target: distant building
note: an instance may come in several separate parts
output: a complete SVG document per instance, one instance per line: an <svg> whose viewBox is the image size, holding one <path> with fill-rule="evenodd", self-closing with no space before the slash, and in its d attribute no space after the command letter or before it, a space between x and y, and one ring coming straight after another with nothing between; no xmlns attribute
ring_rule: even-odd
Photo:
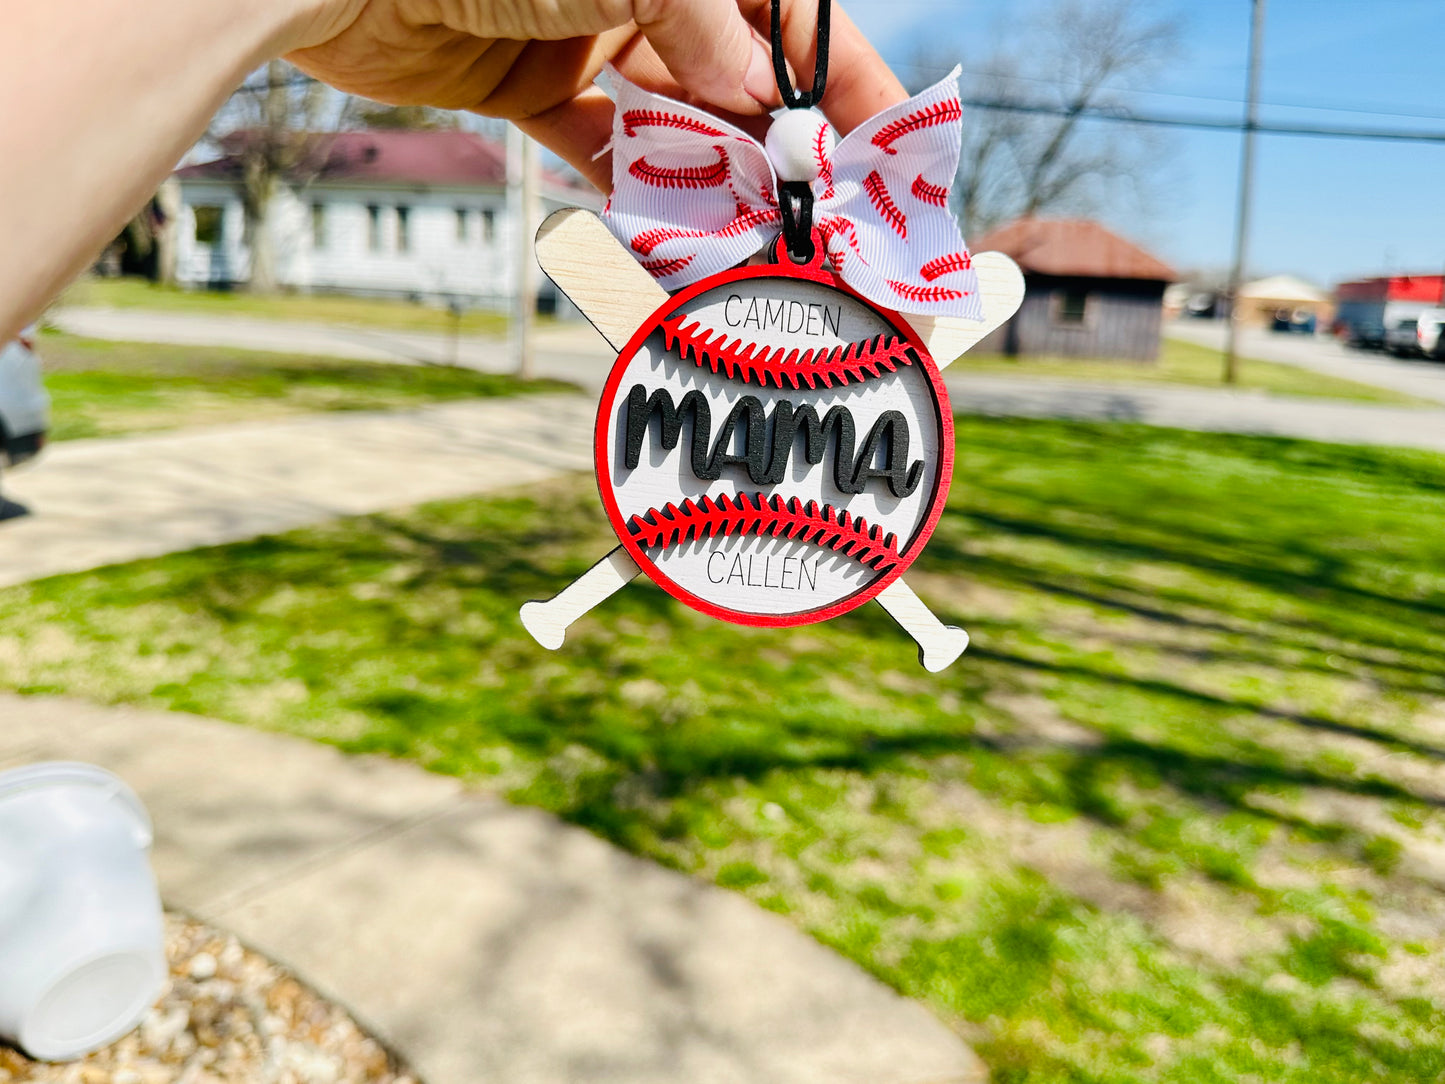
<svg viewBox="0 0 1445 1084"><path fill-rule="evenodd" d="M1290 275L1276 275L1243 284L1239 291L1237 307L1240 324L1277 329L1323 326L1328 325L1334 308L1326 293L1306 281Z"/></svg>
<svg viewBox="0 0 1445 1084"><path fill-rule="evenodd" d="M1404 320L1416 319L1424 309L1445 305L1445 276L1438 274L1385 276L1340 283L1335 290L1336 310L1333 328L1337 333L1363 345L1383 345L1385 330Z"/></svg>
<svg viewBox="0 0 1445 1084"><path fill-rule="evenodd" d="M1159 353L1164 289L1177 277L1172 269L1142 249L1090 220L1021 219L974 240L970 247L976 252L1001 251L1017 261L1025 276L1026 298L1015 317L988 337L978 349L1017 355L1054 355L1155 360Z"/></svg>
<svg viewBox="0 0 1445 1084"><path fill-rule="evenodd" d="M432 299L459 298L472 305L501 305L512 295L517 234L507 202L505 148L474 133L459 131L386 131L343 131L317 141L322 162L278 192L269 216L280 284L295 290ZM176 275L182 285L224 287L248 282L251 264L240 187L241 160L234 152L210 162L184 167L174 174L180 185ZM544 171L541 189L543 213L568 205L600 206L601 198L586 184ZM539 273L543 304L555 298L555 288Z"/></svg>

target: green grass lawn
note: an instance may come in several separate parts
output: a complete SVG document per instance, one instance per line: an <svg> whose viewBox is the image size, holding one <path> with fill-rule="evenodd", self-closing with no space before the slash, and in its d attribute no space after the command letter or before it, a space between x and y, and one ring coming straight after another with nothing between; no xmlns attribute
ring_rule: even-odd
<svg viewBox="0 0 1445 1084"><path fill-rule="evenodd" d="M139 278L98 279L88 278L76 281L64 294L59 304L124 308L151 308L193 313L241 315L276 319L353 324L407 330L452 331L454 318L446 308L401 300L333 295L282 294L275 296L257 296L241 291L186 290L159 286ZM468 334L505 334L509 322L505 314L470 309L462 314L461 329Z"/></svg>
<svg viewBox="0 0 1445 1084"><path fill-rule="evenodd" d="M522 600L553 595L612 545L591 481L574 478L519 494L450 502L0 591L0 686L181 709L405 759L561 815L633 851L748 895L924 1003L976 1045L1000 1082L1421 1082L1445 1075L1445 457L1138 427L960 418L958 479L936 537L908 580L945 618L972 631L971 650L942 676L920 670L913 645L875 605L822 627L746 631L703 619L649 586L632 586L582 621L555 655L532 645L515 617Z"/></svg>
<svg viewBox="0 0 1445 1084"><path fill-rule="evenodd" d="M1016 359L1001 355L964 355L949 372L982 372L1026 376L1111 381L1162 383L1220 388L1223 356L1219 350L1166 337L1162 340L1160 357L1156 363L1053 357ZM1439 405L1402 393L1313 372L1280 363L1242 358L1239 363L1237 388L1279 394L1352 400L1382 404L1430 406Z"/></svg>
<svg viewBox="0 0 1445 1084"><path fill-rule="evenodd" d="M52 440L98 437L191 426L275 418L307 412L403 408L437 401L566 389L570 386L550 381L519 382L511 377L440 366L405 366L285 355L232 349L103 342L47 333L38 349L46 369L45 382L52 399Z"/></svg>

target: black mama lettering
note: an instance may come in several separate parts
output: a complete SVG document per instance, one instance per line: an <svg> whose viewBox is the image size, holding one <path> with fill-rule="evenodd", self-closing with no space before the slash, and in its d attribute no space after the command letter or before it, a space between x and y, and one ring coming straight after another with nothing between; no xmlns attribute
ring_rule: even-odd
<svg viewBox="0 0 1445 1084"><path fill-rule="evenodd" d="M817 337L829 335L840 338L842 307L788 300L755 297L746 299L733 293L724 304L724 319L729 327L762 330L775 330Z"/></svg>
<svg viewBox="0 0 1445 1084"><path fill-rule="evenodd" d="M789 461L801 436L805 463L822 464L831 443L834 450L833 474L836 488L847 495L861 493L871 479L884 479L895 497L911 496L923 479L924 461L909 461L911 438L907 418L897 410L884 411L873 424L856 455L857 428L851 410L841 405L830 408L821 418L811 405L777 401L770 417L757 397L742 395L722 423L713 441L711 410L703 393L689 390L678 403L665 388L649 393L641 383L631 388L626 403L624 464L627 469L637 468L652 416L659 417L658 435L664 451L677 448L686 412L694 414L688 453L694 476L703 481L718 480L726 468L742 468L755 485L776 485L784 480ZM740 431L744 433L742 454L733 452ZM874 466L881 453L882 466Z"/></svg>

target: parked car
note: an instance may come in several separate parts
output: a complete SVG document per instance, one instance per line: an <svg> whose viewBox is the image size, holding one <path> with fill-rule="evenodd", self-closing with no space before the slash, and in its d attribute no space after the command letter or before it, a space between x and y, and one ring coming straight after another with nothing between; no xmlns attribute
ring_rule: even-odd
<svg viewBox="0 0 1445 1084"><path fill-rule="evenodd" d="M12 467L37 455L44 446L48 427L50 402L42 382L40 362L35 352L35 327L24 329L17 339L0 347L0 461ZM0 497L0 520L24 512L23 508Z"/></svg>
<svg viewBox="0 0 1445 1084"><path fill-rule="evenodd" d="M1275 332L1290 333L1298 333L1313 335L1316 330L1316 317L1314 313L1301 309L1296 310L1283 309L1275 311L1270 328Z"/></svg>
<svg viewBox="0 0 1445 1084"><path fill-rule="evenodd" d="M1418 321L1415 317L1399 319L1386 327L1384 334L1384 347L1387 352L1397 357L1414 356L1418 351L1417 334Z"/></svg>
<svg viewBox="0 0 1445 1084"><path fill-rule="evenodd" d="M1421 313L1417 321L1416 337L1417 349L1423 357L1445 360L1445 307L1428 309Z"/></svg>

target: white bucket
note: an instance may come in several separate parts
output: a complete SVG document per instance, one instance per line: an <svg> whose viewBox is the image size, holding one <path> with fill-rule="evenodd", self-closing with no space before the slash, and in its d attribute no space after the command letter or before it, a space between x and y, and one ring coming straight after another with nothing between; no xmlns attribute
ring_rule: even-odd
<svg viewBox="0 0 1445 1084"><path fill-rule="evenodd" d="M67 1061L113 1043L139 1025L161 993L167 974L161 906L148 855L153 835L149 818L137 796L116 776L90 765L48 762L0 773L0 1034L38 1060Z"/></svg>

